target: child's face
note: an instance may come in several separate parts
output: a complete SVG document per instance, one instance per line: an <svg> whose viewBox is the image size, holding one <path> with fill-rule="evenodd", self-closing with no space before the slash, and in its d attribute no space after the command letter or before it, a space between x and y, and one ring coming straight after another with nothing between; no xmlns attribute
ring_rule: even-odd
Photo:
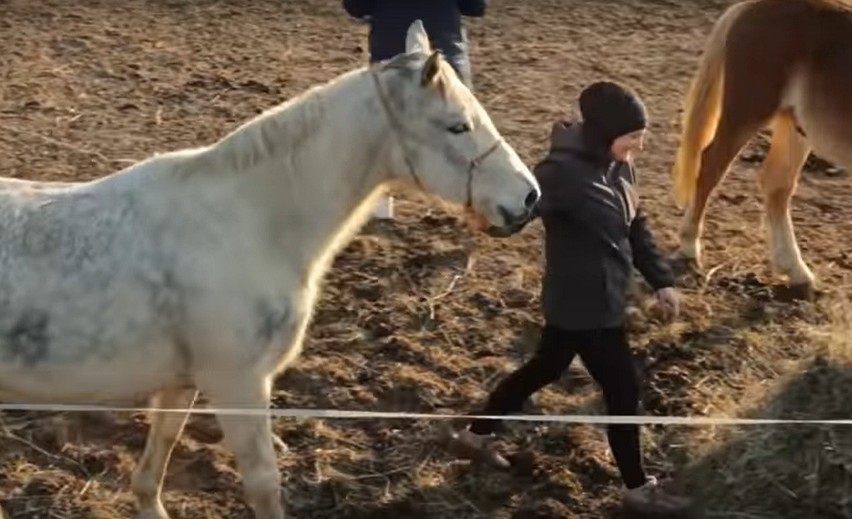
<svg viewBox="0 0 852 519"><path fill-rule="evenodd" d="M642 150L644 139L646 132L645 128L621 136L614 140L611 146L611 153L616 160L623 161L628 161L631 157L632 152L635 150Z"/></svg>

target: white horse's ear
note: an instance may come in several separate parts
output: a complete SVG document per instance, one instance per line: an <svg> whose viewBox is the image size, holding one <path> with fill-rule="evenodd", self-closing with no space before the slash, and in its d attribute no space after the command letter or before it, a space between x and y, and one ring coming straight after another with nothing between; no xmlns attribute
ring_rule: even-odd
<svg viewBox="0 0 852 519"><path fill-rule="evenodd" d="M418 52L426 54L430 53L432 51L428 36L421 20L417 18L408 28L406 40L406 52L409 53Z"/></svg>
<svg viewBox="0 0 852 519"><path fill-rule="evenodd" d="M439 51L433 51L429 56L423 66L421 77L421 84L424 86L432 84L436 79L440 71L440 63L442 56Z"/></svg>

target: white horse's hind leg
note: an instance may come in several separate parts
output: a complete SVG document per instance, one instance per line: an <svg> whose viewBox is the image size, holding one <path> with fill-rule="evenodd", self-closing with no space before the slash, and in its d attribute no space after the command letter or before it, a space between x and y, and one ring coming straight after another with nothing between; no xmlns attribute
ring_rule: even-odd
<svg viewBox="0 0 852 519"><path fill-rule="evenodd" d="M267 413L262 414L234 415L216 415L224 435L224 443L235 455L238 469L242 475L244 492L247 503L254 511L256 519L284 519L284 510L281 500L280 477L274 447L271 420ZM212 406L219 408L243 408L268 410L270 402L271 379L248 378L243 374L229 377L229 374L219 374L202 384L201 388L209 398Z"/></svg>
<svg viewBox="0 0 852 519"><path fill-rule="evenodd" d="M161 498L162 484L170 456L188 418L188 413L166 412L151 412L151 426L147 439L145 449L132 476L131 488L136 497L139 509L138 519L168 519L168 515L162 505ZM172 389L161 391L152 400L152 406L160 408L189 409L194 403L197 393L196 389Z"/></svg>
<svg viewBox="0 0 852 519"><path fill-rule="evenodd" d="M810 290L814 282L814 276L803 260L797 242L790 213L790 201L795 191L800 173L810 149L806 139L797 132L794 120L789 114L783 114L773 120L772 128L773 132L771 146L760 174L760 184L763 191L773 266L781 273L787 276L791 286L804 288Z"/></svg>

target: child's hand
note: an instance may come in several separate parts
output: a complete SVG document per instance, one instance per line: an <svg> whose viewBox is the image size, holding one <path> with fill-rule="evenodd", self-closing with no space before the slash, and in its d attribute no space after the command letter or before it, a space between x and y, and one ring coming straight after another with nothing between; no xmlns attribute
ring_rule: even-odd
<svg viewBox="0 0 852 519"><path fill-rule="evenodd" d="M666 311L670 319L674 319L678 317L679 313L679 296L677 291L672 287L666 287L657 291L655 295L658 302Z"/></svg>

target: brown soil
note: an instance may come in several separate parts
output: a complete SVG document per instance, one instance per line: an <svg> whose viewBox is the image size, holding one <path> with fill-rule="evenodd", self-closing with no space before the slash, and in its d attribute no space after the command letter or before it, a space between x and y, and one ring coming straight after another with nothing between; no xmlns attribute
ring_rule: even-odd
<svg viewBox="0 0 852 519"><path fill-rule="evenodd" d="M55 180L86 180L105 175L158 151L209 143L258 111L365 62L365 27L348 19L337 1L91 0L86 2L0 0L0 175ZM375 410L472 412L498 380L530 353L540 323L538 285L542 258L540 223L504 242L472 235L464 224L432 202L406 193L398 202L399 220L367 228L336 261L300 361L276 382L276 406ZM839 377L818 385L826 361L812 368L808 379L788 381L816 350L812 332L831 320L824 309L845 298L852 268L847 241L852 232L852 185L822 162L812 161L798 193L793 214L804 255L824 283L822 297L815 303L792 304L772 300L760 207L753 174L762 148L757 144L736 164L712 206L706 233L707 267L717 268L708 280L683 277L684 315L676 324L659 323L645 296L637 297L634 343L646 362L645 406L649 414L701 415L769 412L814 417L830 407L834 418L850 412ZM291 449L279 457L291 514L303 518L620 518L618 479L599 426L516 423L505 438L506 447L522 461L515 470L499 474L455 461L432 441L437 425L426 421L279 419L274 428ZM634 86L644 97L653 117L651 140L639 164L645 204L663 245L673 249L680 214L669 196L669 169L678 138L679 106L709 27L726 3L719 1L495 0L487 17L470 24L477 93L503 133L530 165L543 156L552 120L572 116L578 90L595 79L611 78ZM133 516L128 477L145 441L145 418L8 413L3 417L8 434L0 440L0 505L14 519L80 518L107 519ZM659 427L646 428L649 466L655 474L680 474L714 517L850 517L849 503L842 502L850 471L849 457L815 467L834 435L811 435L795 449L781 449L789 435L760 433L773 463L761 471L741 461L765 462L748 446L755 429L725 433L709 427ZM176 518L248 518L230 454L220 446L215 421L197 415L175 452L166 481L165 504ZM529 411L551 413L601 412L597 393L579 364L565 380L533 397ZM794 404L766 407L750 393L754 389L800 387ZM752 477L765 483L749 496ZM725 486L732 497L713 492Z"/></svg>

